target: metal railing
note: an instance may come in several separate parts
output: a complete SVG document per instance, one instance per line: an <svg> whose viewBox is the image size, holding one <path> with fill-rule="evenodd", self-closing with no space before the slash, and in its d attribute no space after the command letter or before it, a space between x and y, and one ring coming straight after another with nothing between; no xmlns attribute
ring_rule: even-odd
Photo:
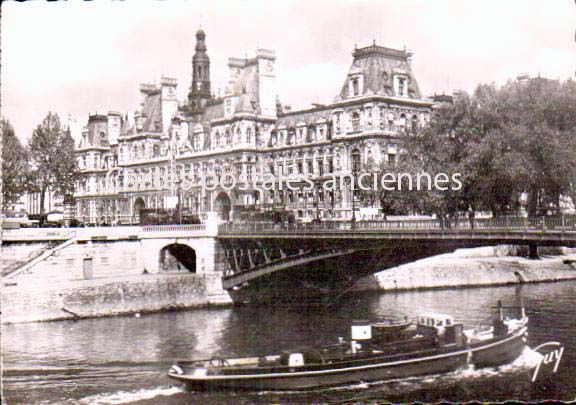
<svg viewBox="0 0 576 405"><path fill-rule="evenodd" d="M286 224L264 223L229 223L221 224L219 228L219 234L248 233L268 232L281 233L320 233L355 232L395 232L434 231L443 233L505 231L543 232L550 231L561 231L576 232L576 217L544 217L538 218L506 217L504 218L492 218L473 220L463 219L459 220L451 219L436 220L432 219L420 220L384 221L323 221L319 223L290 223Z"/></svg>
<svg viewBox="0 0 576 405"><path fill-rule="evenodd" d="M157 225L143 226L142 229L143 232L164 232L197 231L205 231L206 229L205 224L188 224L184 225Z"/></svg>

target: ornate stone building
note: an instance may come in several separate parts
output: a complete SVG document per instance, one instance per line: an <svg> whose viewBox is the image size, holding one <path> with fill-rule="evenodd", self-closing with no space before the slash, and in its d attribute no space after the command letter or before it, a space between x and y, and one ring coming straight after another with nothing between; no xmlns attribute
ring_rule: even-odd
<svg viewBox="0 0 576 405"><path fill-rule="evenodd" d="M159 85L141 85L142 106L130 117L114 112L90 115L77 152L83 177L77 193L78 217L88 223L120 221L124 223L137 221L141 208L172 208L176 199L184 210L200 214L217 210L223 218L230 218L230 212L248 206L261 208L281 207L295 212L296 218L303 220L318 218L348 219L364 202L357 200L352 205L352 194L348 188L326 191L318 185L332 175L374 170L386 164L394 166L401 149L403 137L429 121L433 101L423 99L411 67L411 53L375 45L355 49L351 66L340 91L332 103L293 112L279 103L276 90L276 56L274 51L258 49L252 59L229 58L229 81L223 97L214 97L210 83L210 62L207 52L205 33L200 29L196 35L196 47L192 62L192 82L186 103L178 103L176 79L162 78ZM297 178L291 183L295 191L278 184L272 189L264 180L281 175ZM202 177L209 179L202 188Z"/></svg>

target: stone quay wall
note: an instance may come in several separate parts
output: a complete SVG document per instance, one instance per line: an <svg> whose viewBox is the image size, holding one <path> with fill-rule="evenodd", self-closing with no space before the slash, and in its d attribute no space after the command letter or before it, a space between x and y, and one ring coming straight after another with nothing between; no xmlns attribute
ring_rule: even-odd
<svg viewBox="0 0 576 405"><path fill-rule="evenodd" d="M206 306L231 304L230 296L222 287L221 277L223 254L216 239L207 235L175 239L170 237L154 238L126 238L114 240L71 240L50 251L50 255L39 261L35 260L2 278L1 302L2 306L1 323L10 323L70 319L150 312ZM162 248L175 243L185 245L194 251L197 267L189 271L181 266L158 266L161 260L173 261L169 254L160 255ZM3 245L0 249L18 250L14 245ZM88 269L84 268L88 259Z"/></svg>
<svg viewBox="0 0 576 405"><path fill-rule="evenodd" d="M517 284L527 283L559 281L576 279L576 255L573 249L564 249L561 256L543 256L537 260L514 256L506 256L509 252L506 247L488 247L472 249L462 249L455 252L428 258L377 273L362 280L355 286L355 290L373 290L396 291L418 289L449 288Z"/></svg>
<svg viewBox="0 0 576 405"><path fill-rule="evenodd" d="M85 280L78 280L67 283L30 284L21 286L4 286L2 293L2 323L11 323L71 319L163 311L207 306L211 303L210 283L220 282L219 275L200 275L188 273L180 274L155 274Z"/></svg>

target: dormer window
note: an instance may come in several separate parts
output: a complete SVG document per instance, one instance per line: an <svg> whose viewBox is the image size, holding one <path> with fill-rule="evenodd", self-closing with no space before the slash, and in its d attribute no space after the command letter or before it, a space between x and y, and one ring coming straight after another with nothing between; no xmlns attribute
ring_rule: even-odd
<svg viewBox="0 0 576 405"><path fill-rule="evenodd" d="M405 88L406 82L405 78L399 78L399 95L401 96L405 96Z"/></svg>
<svg viewBox="0 0 576 405"><path fill-rule="evenodd" d="M396 95L400 97L407 97L408 95L408 79L406 76L402 75L395 75L394 78L395 87Z"/></svg>
<svg viewBox="0 0 576 405"><path fill-rule="evenodd" d="M363 88L363 75L359 69L354 69L354 71L349 74L348 91L349 97L353 97L360 96Z"/></svg>
<svg viewBox="0 0 576 405"><path fill-rule="evenodd" d="M225 115L228 116L232 115L233 111L232 110L232 99L230 98L226 98L225 103Z"/></svg>

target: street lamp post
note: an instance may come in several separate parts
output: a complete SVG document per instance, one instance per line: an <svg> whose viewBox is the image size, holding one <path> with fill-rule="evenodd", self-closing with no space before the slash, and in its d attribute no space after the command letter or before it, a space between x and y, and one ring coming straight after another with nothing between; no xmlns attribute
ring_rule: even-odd
<svg viewBox="0 0 576 405"><path fill-rule="evenodd" d="M182 220L181 213L182 208L181 205L181 189L180 185L181 181L178 177L174 182L176 186L176 191L175 189L177 199L177 203L176 204L178 224L181 224ZM171 194L174 195L174 192Z"/></svg>
<svg viewBox="0 0 576 405"><path fill-rule="evenodd" d="M354 176L352 179L351 193L352 203L352 209L351 226L353 230L355 227L356 220L355 211L355 202L354 183Z"/></svg>
<svg viewBox="0 0 576 405"><path fill-rule="evenodd" d="M350 186L351 206L352 210L351 223L351 229L355 229L356 218L355 213L355 203L354 186L355 172L354 169L351 173L351 177L349 181Z"/></svg>
<svg viewBox="0 0 576 405"><path fill-rule="evenodd" d="M320 200L319 195L320 189L320 185L318 182L316 185L316 218L319 223L320 221L319 208Z"/></svg>

